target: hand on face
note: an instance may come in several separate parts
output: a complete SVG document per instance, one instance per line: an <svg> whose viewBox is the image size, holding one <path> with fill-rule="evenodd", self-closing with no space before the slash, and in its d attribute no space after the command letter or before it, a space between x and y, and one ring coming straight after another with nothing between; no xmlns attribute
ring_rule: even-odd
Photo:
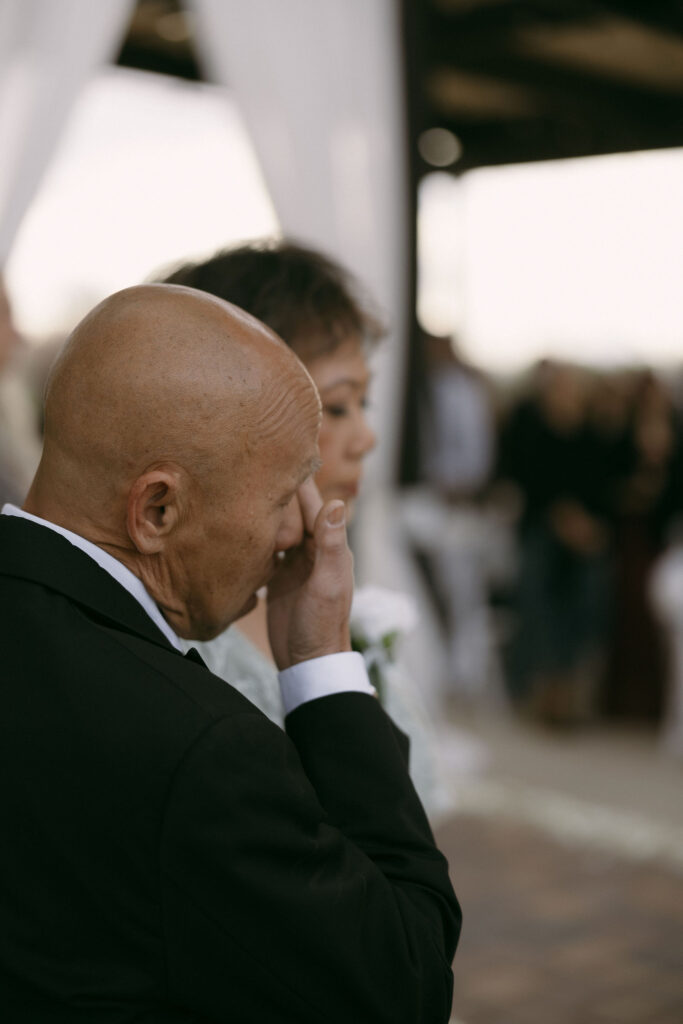
<svg viewBox="0 0 683 1024"><path fill-rule="evenodd" d="M268 628L270 644L276 663L281 670L304 660L351 649L348 623L353 589L353 559L347 543L343 502L337 499L324 503L313 481L309 479L299 489L299 499L304 525L304 538L302 544L288 551L268 588Z"/></svg>

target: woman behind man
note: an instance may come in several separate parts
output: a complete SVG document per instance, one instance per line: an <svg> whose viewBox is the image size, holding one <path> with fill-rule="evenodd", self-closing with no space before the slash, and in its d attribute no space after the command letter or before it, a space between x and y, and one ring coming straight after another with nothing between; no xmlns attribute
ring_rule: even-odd
<svg viewBox="0 0 683 1024"><path fill-rule="evenodd" d="M295 351L307 368L320 393L323 413L319 442L322 465L315 479L323 499L342 498L350 520L362 477L364 459L375 443L375 436L365 416L370 375L366 356L383 334L382 324L351 278L341 268L318 252L286 242L247 245L220 253L205 262L184 265L165 278L165 282L200 289L239 306L269 326ZM236 687L281 727L284 718L276 669L268 640L265 600L260 600L254 609L213 641L196 645L209 668ZM449 809L450 797L438 777L433 736L416 696L393 666L384 665L379 694L388 712L411 739L411 775L425 806L433 816Z"/></svg>

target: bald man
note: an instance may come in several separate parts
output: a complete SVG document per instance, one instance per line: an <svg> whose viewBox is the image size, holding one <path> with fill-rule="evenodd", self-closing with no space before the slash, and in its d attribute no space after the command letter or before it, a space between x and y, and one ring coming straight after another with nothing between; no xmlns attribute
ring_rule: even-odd
<svg viewBox="0 0 683 1024"><path fill-rule="evenodd" d="M459 907L406 770L405 743L375 700L359 655L350 653L348 619L353 578L340 501L322 505L310 478L318 463L319 400L311 380L291 350L255 319L209 295L178 287L150 286L120 292L96 308L74 331L48 382L44 455L23 509L5 505L0 521L0 620L2 624L0 916L0 1008L5 1022L130 1024L446 1022L450 1014L452 958L459 928ZM178 637L209 639L253 606L256 590L269 583L269 624L287 714L285 735L235 690L211 674L194 651L183 657Z"/></svg>

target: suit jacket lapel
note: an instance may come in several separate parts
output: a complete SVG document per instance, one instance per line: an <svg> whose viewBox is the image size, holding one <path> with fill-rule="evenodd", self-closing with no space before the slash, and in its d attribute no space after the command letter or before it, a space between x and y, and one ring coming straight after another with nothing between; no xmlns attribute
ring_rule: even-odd
<svg viewBox="0 0 683 1024"><path fill-rule="evenodd" d="M86 554L60 535L49 529L21 518L0 515L0 575L29 580L63 594L101 620L109 624L140 636L167 649L173 649L166 638L131 594Z"/></svg>

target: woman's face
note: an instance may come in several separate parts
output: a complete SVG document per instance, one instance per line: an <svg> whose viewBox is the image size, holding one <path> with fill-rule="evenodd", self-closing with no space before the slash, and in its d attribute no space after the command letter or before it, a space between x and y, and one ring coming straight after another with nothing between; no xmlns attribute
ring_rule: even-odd
<svg viewBox="0 0 683 1024"><path fill-rule="evenodd" d="M316 477L316 482L324 501L336 498L344 500L350 518L361 481L363 458L376 444L376 438L367 421L365 413L370 374L359 339L351 338L332 352L308 361L307 367L319 391L323 412L319 443L322 466Z"/></svg>

